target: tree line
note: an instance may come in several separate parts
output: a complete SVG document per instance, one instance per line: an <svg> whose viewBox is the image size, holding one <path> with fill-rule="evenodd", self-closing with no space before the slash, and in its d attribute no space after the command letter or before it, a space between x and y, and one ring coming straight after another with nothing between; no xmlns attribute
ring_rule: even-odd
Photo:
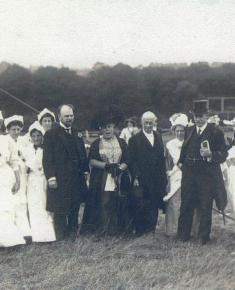
<svg viewBox="0 0 235 290"><path fill-rule="evenodd" d="M213 67L206 63L194 63L187 66L176 68L173 66L157 66L151 65L144 67L139 67L133 68L124 64L120 63L114 66L101 65L95 66L85 75L79 75L76 71L66 67L58 68L50 66L40 67L36 70L32 71L16 64L8 65L6 69L0 72L0 87L6 90L37 109L40 110L45 107L55 110L57 106L63 103L71 103L76 107L77 121L81 128L91 128L94 123L94 117L98 111L102 110L110 106L115 105L122 113L123 118L136 115L139 116L145 110L150 109L154 111L160 118L164 126L167 122L163 123L172 113L181 111L186 113L192 106L192 101L197 98L204 98L207 96L235 96L235 63L225 63L217 67ZM27 115L26 120L35 117L35 113L0 92L1 109L7 117L14 113Z"/></svg>

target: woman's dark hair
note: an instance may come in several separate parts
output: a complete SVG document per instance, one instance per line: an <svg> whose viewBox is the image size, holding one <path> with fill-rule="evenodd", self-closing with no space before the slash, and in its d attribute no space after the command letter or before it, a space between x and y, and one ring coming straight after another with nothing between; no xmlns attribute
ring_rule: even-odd
<svg viewBox="0 0 235 290"><path fill-rule="evenodd" d="M133 126L137 126L137 124L135 120L131 118L127 119L124 121L124 127L126 127L130 121L131 124L132 123Z"/></svg>
<svg viewBox="0 0 235 290"><path fill-rule="evenodd" d="M23 128L23 126L22 122L18 121L13 121L9 123L6 128L7 128L8 131L12 126L18 126L22 128Z"/></svg>
<svg viewBox="0 0 235 290"><path fill-rule="evenodd" d="M53 123L54 121L55 123L55 118L49 113L45 113L41 118L39 121L40 125L42 122L43 118L48 117L50 117Z"/></svg>
<svg viewBox="0 0 235 290"><path fill-rule="evenodd" d="M116 106L110 106L107 108L105 108L98 112L95 116L92 121L92 127L98 129L102 127L104 127L109 124L113 124L116 126L119 124L122 119L123 115L119 108Z"/></svg>

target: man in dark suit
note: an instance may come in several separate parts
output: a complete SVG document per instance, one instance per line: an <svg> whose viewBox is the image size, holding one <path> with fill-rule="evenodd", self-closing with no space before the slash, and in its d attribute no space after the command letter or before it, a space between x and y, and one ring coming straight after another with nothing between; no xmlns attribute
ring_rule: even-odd
<svg viewBox="0 0 235 290"><path fill-rule="evenodd" d="M46 132L44 139L43 165L45 174L48 181L47 210L54 213L54 221L57 240L65 239L66 235L71 235L73 240L76 236L78 227L78 214L80 203L84 200L84 196L87 191L85 175L89 170L87 158L83 140L77 130L73 126L74 118L73 105L61 105L58 111L59 125Z"/></svg>
<svg viewBox="0 0 235 290"><path fill-rule="evenodd" d="M143 114L141 122L142 122L142 130L130 139L128 145L129 164L128 165L130 169L133 181L134 192L142 191L141 200L138 201L138 198L134 197L133 204L133 212L134 226L137 236L145 233L154 231L157 223L158 215L158 208L164 208L163 196L166 194L166 188L167 182L165 162L163 142L160 133L153 130L156 122L156 117L153 113L149 111Z"/></svg>
<svg viewBox="0 0 235 290"><path fill-rule="evenodd" d="M201 107L194 111L195 114L194 119L195 125L186 129L185 140L183 144L178 165L182 170L181 203L180 214L178 224L178 236L181 240L186 241L190 240L190 235L193 217L194 209L198 207L199 213L199 229L198 236L202 244L206 244L210 240L210 236L212 219L212 210L213 200L220 200L221 209L223 210L226 205L226 194L220 164L226 160L227 155L227 151L225 142L223 132L212 124L207 123L208 115L206 108Z"/></svg>

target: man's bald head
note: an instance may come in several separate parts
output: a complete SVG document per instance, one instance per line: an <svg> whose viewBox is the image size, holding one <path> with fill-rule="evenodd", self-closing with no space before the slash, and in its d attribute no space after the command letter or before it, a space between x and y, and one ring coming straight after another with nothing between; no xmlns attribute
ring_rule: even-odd
<svg viewBox="0 0 235 290"><path fill-rule="evenodd" d="M61 105L58 109L58 117L61 123L67 127L71 127L74 121L74 107L72 105L68 104L63 104L65 105Z"/></svg>

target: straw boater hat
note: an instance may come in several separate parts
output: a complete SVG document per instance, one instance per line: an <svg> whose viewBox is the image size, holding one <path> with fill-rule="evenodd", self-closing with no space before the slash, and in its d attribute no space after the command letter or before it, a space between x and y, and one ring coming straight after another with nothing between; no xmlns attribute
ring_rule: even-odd
<svg viewBox="0 0 235 290"><path fill-rule="evenodd" d="M41 132L42 136L43 134L44 136L45 132L43 128L38 121L36 121L30 126L28 131L31 136L32 131L36 130L40 132Z"/></svg>
<svg viewBox="0 0 235 290"><path fill-rule="evenodd" d="M182 125L180 126L186 127L188 124L188 119L187 115L186 115L182 113L175 113L177 114L173 114L169 119L171 123L172 127L173 130L177 125Z"/></svg>
<svg viewBox="0 0 235 290"><path fill-rule="evenodd" d="M45 115L50 115L54 120L55 121L56 120L55 115L53 112L46 108L45 108L38 114L37 118L38 116L38 121L40 122Z"/></svg>
<svg viewBox="0 0 235 290"><path fill-rule="evenodd" d="M23 120L23 116L19 115L14 115L10 117L5 119L4 122L5 127L7 128L12 122L16 122L21 124L23 128L24 121Z"/></svg>

